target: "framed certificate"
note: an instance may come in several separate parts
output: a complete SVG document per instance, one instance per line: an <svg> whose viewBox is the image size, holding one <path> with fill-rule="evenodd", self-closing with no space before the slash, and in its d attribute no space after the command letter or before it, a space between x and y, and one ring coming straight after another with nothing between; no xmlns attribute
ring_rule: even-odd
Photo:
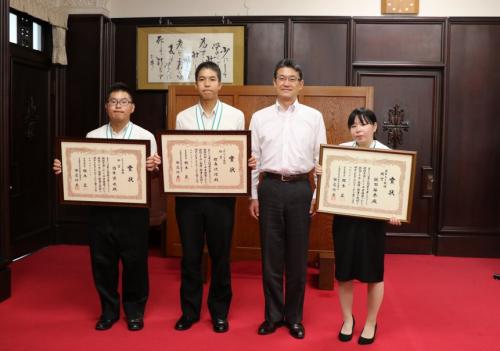
<svg viewBox="0 0 500 351"><path fill-rule="evenodd" d="M91 139L59 138L57 149L59 153L57 157L62 161L62 173L60 177L60 203L65 204L111 206L150 207L150 185L146 168L146 159L150 152L150 141L105 139Z"/></svg>
<svg viewBox="0 0 500 351"><path fill-rule="evenodd" d="M250 156L250 131L177 131L165 131L160 133L158 138L161 144L163 188L165 193L172 194L180 194L194 196L246 196L250 194L250 170L247 163Z"/></svg>
<svg viewBox="0 0 500 351"><path fill-rule="evenodd" d="M369 149L322 145L320 152L320 161L323 171L318 183L317 203L319 212L387 220L394 216L403 222L410 222L411 216L414 182L416 161L416 152L375 149Z"/></svg>

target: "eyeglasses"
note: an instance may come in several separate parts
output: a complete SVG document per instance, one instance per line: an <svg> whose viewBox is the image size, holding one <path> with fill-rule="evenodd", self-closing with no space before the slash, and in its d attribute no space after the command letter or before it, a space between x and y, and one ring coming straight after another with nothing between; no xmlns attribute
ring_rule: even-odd
<svg viewBox="0 0 500 351"><path fill-rule="evenodd" d="M295 83L300 80L300 78L296 76L288 76L280 75L276 77L276 80L281 83L288 81L291 83Z"/></svg>
<svg viewBox="0 0 500 351"><path fill-rule="evenodd" d="M109 104L114 105L118 106L118 105L126 107L129 104L133 102L127 99L121 99L119 100L115 99L111 99L106 102Z"/></svg>

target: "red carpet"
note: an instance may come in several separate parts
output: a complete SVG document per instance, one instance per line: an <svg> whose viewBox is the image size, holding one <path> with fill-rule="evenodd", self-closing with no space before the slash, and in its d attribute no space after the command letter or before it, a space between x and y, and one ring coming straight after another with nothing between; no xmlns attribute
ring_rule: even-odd
<svg viewBox="0 0 500 351"><path fill-rule="evenodd" d="M358 323L353 341L341 344L336 338L341 322L336 292L317 290L314 286L315 270L310 271L304 310L305 340L294 340L283 327L273 335L259 336L255 332L263 317L263 295L261 285L260 267L258 262L237 262L233 264L233 301L230 317L230 331L225 334L214 334L205 305L201 321L185 332L174 331L173 326L180 314L179 301L179 260L150 257L151 292L145 320L145 329L139 332L129 332L123 319L109 331L98 332L93 329L99 310L97 296L92 285L88 249L80 246L52 246L12 264L13 296L0 304L0 351L28 350L33 351L126 350L216 350L220 351L273 350L287 351L306 350L357 350L412 351L446 350L489 351L500 350L500 281L492 280L492 273L500 271L500 259L455 258L411 255L386 255L386 294L379 318L379 326L375 343L369 346L358 346L356 341L362 327L365 292L364 286L357 283L354 314Z"/></svg>

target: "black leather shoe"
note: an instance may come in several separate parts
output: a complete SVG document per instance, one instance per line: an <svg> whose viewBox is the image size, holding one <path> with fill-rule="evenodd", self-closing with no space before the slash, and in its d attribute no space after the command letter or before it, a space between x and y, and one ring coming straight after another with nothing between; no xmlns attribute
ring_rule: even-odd
<svg viewBox="0 0 500 351"><path fill-rule="evenodd" d="M118 320L118 318L111 319L107 319L101 316L99 320L96 322L95 329L101 331L107 330L111 328Z"/></svg>
<svg viewBox="0 0 500 351"><path fill-rule="evenodd" d="M303 339L305 336L305 331L304 326L300 323L290 323L288 326L291 337L292 336L295 338L299 339Z"/></svg>
<svg viewBox="0 0 500 351"><path fill-rule="evenodd" d="M347 342L351 340L352 338L355 324L355 320L353 316L352 318L353 322L352 321L352 326L351 333L349 334L343 334L342 331L343 326L345 322L343 323L340 332L339 330L338 339L342 342Z"/></svg>
<svg viewBox="0 0 500 351"><path fill-rule="evenodd" d="M358 339L358 344L361 345L368 345L373 343L375 339L377 329L377 325L375 325L373 337L371 338L365 338L360 335Z"/></svg>
<svg viewBox="0 0 500 351"><path fill-rule="evenodd" d="M176 323L174 328L179 331L182 331L190 329L194 323L195 323L199 320L197 319L193 320L188 318L184 316L181 316L181 317Z"/></svg>
<svg viewBox="0 0 500 351"><path fill-rule="evenodd" d="M281 322L271 322L266 320L262 323L261 324L258 329L258 334L261 335L265 335L269 334L274 333L276 329L282 326L283 326L284 323L280 321Z"/></svg>
<svg viewBox="0 0 500 351"><path fill-rule="evenodd" d="M229 324L227 320L228 319L224 319L219 318L212 320L213 324L213 328L214 332L218 333L222 333L227 332L229 328Z"/></svg>
<svg viewBox="0 0 500 351"><path fill-rule="evenodd" d="M133 331L138 331L143 329L144 325L143 317L136 317L138 318L127 319L128 330Z"/></svg>

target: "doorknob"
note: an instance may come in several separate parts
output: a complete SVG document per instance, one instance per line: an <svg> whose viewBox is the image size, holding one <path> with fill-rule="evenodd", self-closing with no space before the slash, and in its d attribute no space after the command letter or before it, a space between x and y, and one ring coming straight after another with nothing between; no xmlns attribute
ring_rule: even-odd
<svg viewBox="0 0 500 351"><path fill-rule="evenodd" d="M434 175L433 172L433 168L429 166L422 166L421 173L422 177L421 178L422 185L421 183L421 197L426 198L432 198L433 196L433 188L435 181Z"/></svg>

